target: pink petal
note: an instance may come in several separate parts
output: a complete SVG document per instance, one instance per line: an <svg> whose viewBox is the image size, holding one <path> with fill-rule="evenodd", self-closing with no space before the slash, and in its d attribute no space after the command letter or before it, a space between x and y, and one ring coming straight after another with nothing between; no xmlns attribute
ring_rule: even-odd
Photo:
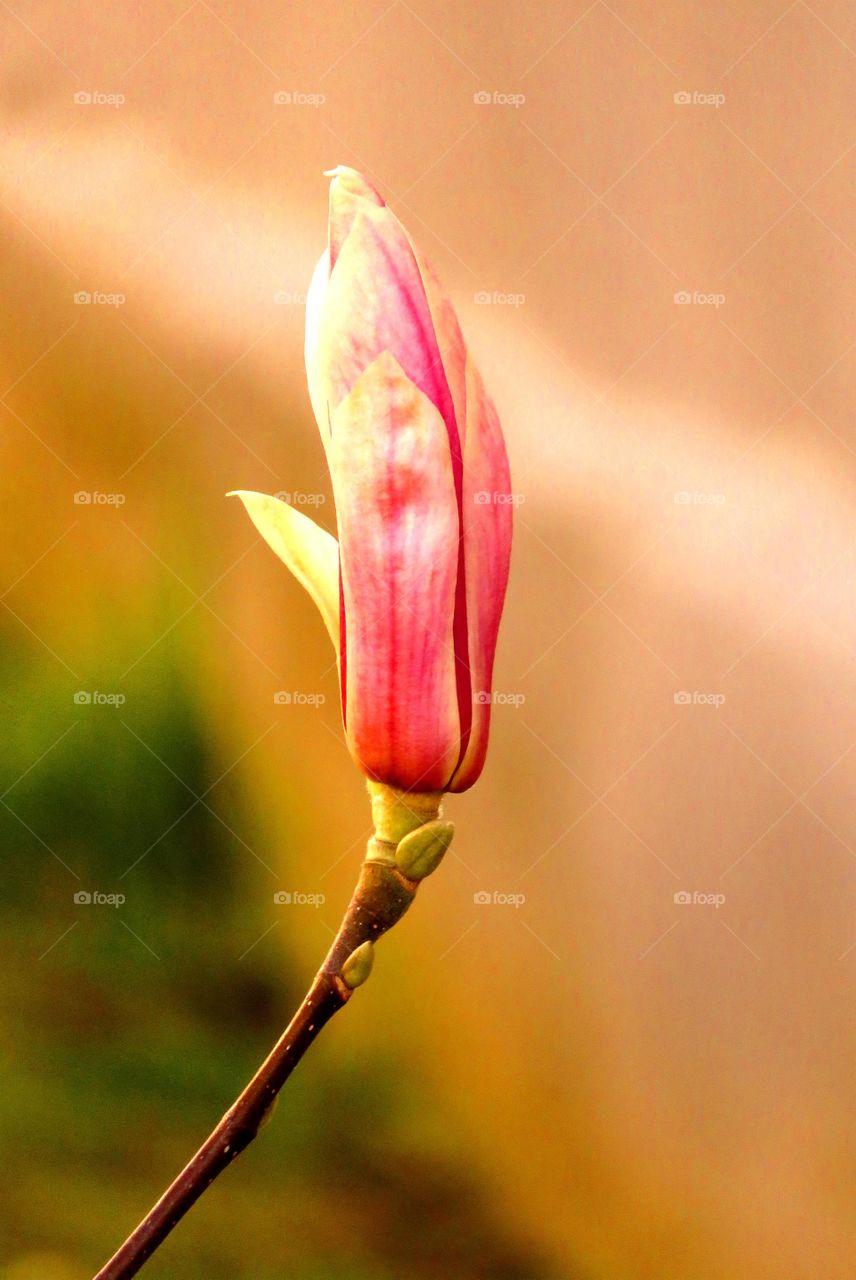
<svg viewBox="0 0 856 1280"><path fill-rule="evenodd" d="M366 204L356 215L330 276L325 296L318 342L318 365L326 381L326 395L332 411L348 393L364 370L384 351L390 351L408 376L437 407L447 424L451 450L458 453L457 422L422 277L406 235L391 211Z"/></svg>
<svg viewBox="0 0 856 1280"><path fill-rule="evenodd" d="M473 704L472 727L463 757L449 787L453 791L465 791L480 776L487 749L490 717L493 663L498 631L508 576L512 535L512 511L509 466L500 424L493 404L471 359L467 359L467 419L463 477L463 518L469 663Z"/></svg>
<svg viewBox="0 0 856 1280"><path fill-rule="evenodd" d="M386 350L369 367L334 412L329 454L339 528L342 593L342 687L345 724L351 752L369 776L394 786L422 791L443 789L458 761L460 734L453 635L458 557L459 519L446 425L432 402L408 377L397 360Z"/></svg>
<svg viewBox="0 0 856 1280"><path fill-rule="evenodd" d="M445 420L460 522L462 498L462 447L456 410L435 328L435 318L449 344L451 361L464 359L463 342L450 304L427 268L425 278L404 229L390 210L365 201L354 219L330 277L325 299L318 358L328 382L328 401L334 408L366 367L384 351L390 351L408 376L437 407ZM472 715L472 697L467 658L467 603L463 549L460 545L453 641L458 658L455 666L463 753L468 740ZM456 390L461 407L465 397L465 384L458 371ZM432 299L426 292L426 278Z"/></svg>
<svg viewBox="0 0 856 1280"><path fill-rule="evenodd" d="M462 451L466 417L466 369L467 349L453 305L430 262L412 245L425 289L439 352L452 398Z"/></svg>

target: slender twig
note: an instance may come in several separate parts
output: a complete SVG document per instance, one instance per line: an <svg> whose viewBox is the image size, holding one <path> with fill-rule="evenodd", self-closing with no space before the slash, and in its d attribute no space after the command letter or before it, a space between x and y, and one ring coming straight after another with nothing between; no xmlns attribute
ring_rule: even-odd
<svg viewBox="0 0 856 1280"><path fill-rule="evenodd" d="M348 1000L352 992L341 971L358 946L376 940L399 920L414 899L419 882L402 874L395 866L375 861L364 862L358 884L333 945L297 1012L261 1067L195 1155L120 1248L97 1274L93 1280L125 1280L135 1274L212 1182L258 1134L282 1086L324 1025Z"/></svg>

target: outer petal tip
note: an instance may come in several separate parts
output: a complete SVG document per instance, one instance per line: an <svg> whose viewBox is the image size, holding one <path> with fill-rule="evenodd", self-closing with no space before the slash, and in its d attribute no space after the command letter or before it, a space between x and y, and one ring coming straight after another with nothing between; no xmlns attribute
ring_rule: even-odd
<svg viewBox="0 0 856 1280"><path fill-rule="evenodd" d="M328 235L330 266L332 270L359 211L367 205L376 208L385 208L385 202L378 191L356 170L340 165L333 170L329 196L329 218Z"/></svg>
<svg viewBox="0 0 856 1280"><path fill-rule="evenodd" d="M324 172L324 176L333 179L331 186L331 196L335 190L337 195L344 192L351 196L365 197L378 206L384 206L385 202L376 188L359 171L347 166L338 165L333 168Z"/></svg>

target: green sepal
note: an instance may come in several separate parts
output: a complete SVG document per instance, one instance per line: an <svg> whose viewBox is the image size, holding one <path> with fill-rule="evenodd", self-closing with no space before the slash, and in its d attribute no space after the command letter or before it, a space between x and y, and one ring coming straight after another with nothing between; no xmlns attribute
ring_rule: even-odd
<svg viewBox="0 0 856 1280"><path fill-rule="evenodd" d="M439 817L441 812L442 792L418 792L404 791L369 779L367 785L371 800L374 834L380 840L395 846L406 836L417 828Z"/></svg>
<svg viewBox="0 0 856 1280"><path fill-rule="evenodd" d="M317 606L338 654L339 640L339 564L337 539L307 516L278 498L253 491L238 490L226 495L239 497L259 533L309 593Z"/></svg>

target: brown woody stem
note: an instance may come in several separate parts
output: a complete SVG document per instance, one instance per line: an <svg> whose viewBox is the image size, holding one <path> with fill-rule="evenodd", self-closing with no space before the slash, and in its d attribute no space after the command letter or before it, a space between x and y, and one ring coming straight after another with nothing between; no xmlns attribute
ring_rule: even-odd
<svg viewBox="0 0 856 1280"><path fill-rule="evenodd" d="M93 1280L122 1280L134 1276L210 1184L256 1136L286 1080L328 1020L346 1003L352 993L341 971L359 945L377 940L404 915L414 898L419 882L403 875L391 861L367 860L362 867L359 881L333 945L297 1012L256 1074L195 1155L111 1259L98 1272ZM409 822L411 830L425 821L425 808Z"/></svg>

